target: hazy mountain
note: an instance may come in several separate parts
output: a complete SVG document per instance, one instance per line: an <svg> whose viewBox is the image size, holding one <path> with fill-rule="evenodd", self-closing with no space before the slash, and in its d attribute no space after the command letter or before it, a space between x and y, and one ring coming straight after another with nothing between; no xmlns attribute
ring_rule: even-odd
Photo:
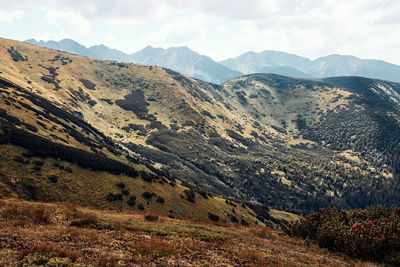
<svg viewBox="0 0 400 267"><path fill-rule="evenodd" d="M63 39L58 42L50 40L46 42L42 41L42 40L38 42L34 39L30 39L25 41L27 43L44 47L58 50L78 55L94 58L106 60L111 60L125 62L129 62L129 55L122 52L116 49L111 49L106 46L102 45L96 45L89 48L86 47L73 40L69 39Z"/></svg>
<svg viewBox="0 0 400 267"><path fill-rule="evenodd" d="M314 74L314 76L319 77L346 76L361 76L370 78L387 80L391 81L400 82L400 66L379 60L361 59L353 56L335 55L328 56L319 58L313 61L308 73Z"/></svg>
<svg viewBox="0 0 400 267"><path fill-rule="evenodd" d="M301 70L309 66L310 60L306 58L291 54L277 51L264 51L260 53L248 52L243 54L235 58L221 61L220 63L230 68L247 74L264 72L261 70L266 67L274 68L283 66L288 67L296 68Z"/></svg>
<svg viewBox="0 0 400 267"><path fill-rule="evenodd" d="M325 57L321 57L313 61L307 58L301 57L294 55L276 51L265 51L260 53L250 52L245 53L235 58L222 61L220 63L230 68L247 74L259 72L269 72L288 76L305 78L303 73L312 77L316 77L320 78L324 77L341 76L359 76L400 82L400 66L388 63L384 61L376 60L361 59L353 56L337 55L330 55ZM272 68L291 67L291 72L279 72ZM292 75L297 73L297 75Z"/></svg>
<svg viewBox="0 0 400 267"><path fill-rule="evenodd" d="M122 62L131 62L145 64L155 65L172 69L192 77L206 81L216 83L220 83L242 75L242 73L232 70L214 61L210 58L199 54L186 47L174 47L166 49L156 48L149 46L131 55L126 54L118 50L109 48L103 45L98 45L87 48L72 40L68 39L64 39L58 42L52 41L45 42L43 41L38 42L33 39L24 41L27 43L80 55L98 59L119 61Z"/></svg>
<svg viewBox="0 0 400 267"><path fill-rule="evenodd" d="M203 191L242 200L254 200L278 209L309 211L328 206L344 208L359 208L379 204L399 206L400 148L400 84L381 80L356 77L340 77L317 80L297 79L271 74L252 74L230 80L220 85L203 82L161 67L96 60L7 40L1 39L0 53L1 99L0 160L4 167L0 180L0 191L21 196L61 200L79 190L81 199L89 188L100 188L102 193L94 192L90 196L92 203L115 207L120 205L127 208L126 199L115 185L119 180L129 183L130 190L138 197L143 193L142 186L168 200L164 205L137 198L145 208L179 211L173 204L177 203L187 214L190 200L193 194L178 183L172 186L175 177L186 185L195 185L195 201L204 205L216 205L213 201L206 202ZM156 182L150 185L137 183L136 178L147 179L149 172ZM55 173L60 160L73 171L74 175L64 169ZM51 182L51 174L60 177L57 183ZM228 220L230 215L226 210L219 214ZM197 57L185 49L190 61ZM138 175L132 169L145 171ZM22 177L19 183L14 177Z"/></svg>
<svg viewBox="0 0 400 267"><path fill-rule="evenodd" d="M138 52L131 55L131 61L137 63L155 65L176 70L189 76L214 83L220 83L242 75L240 72L234 71L222 65L217 63L210 58L199 54L186 47L172 47L167 49L155 48L148 46L147 47Z"/></svg>

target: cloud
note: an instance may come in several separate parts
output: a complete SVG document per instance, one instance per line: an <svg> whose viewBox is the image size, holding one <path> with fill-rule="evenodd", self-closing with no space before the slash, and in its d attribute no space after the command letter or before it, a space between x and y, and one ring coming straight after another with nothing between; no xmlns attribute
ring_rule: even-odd
<svg viewBox="0 0 400 267"><path fill-rule="evenodd" d="M11 12L7 12L0 10L0 23L15 23L13 22L20 19L24 16L24 12L21 10L16 10Z"/></svg>
<svg viewBox="0 0 400 267"><path fill-rule="evenodd" d="M179 19L173 21L166 24L157 32L152 33L148 34L145 38L148 42L154 45L163 46L168 45L172 46L181 45L187 45L192 42L202 37L203 33L203 30L195 20L185 19Z"/></svg>
<svg viewBox="0 0 400 267"><path fill-rule="evenodd" d="M61 31L68 32L72 32L80 34L87 34L90 30L90 22L78 14L71 11L50 10L46 13L45 17L49 23L58 26Z"/></svg>

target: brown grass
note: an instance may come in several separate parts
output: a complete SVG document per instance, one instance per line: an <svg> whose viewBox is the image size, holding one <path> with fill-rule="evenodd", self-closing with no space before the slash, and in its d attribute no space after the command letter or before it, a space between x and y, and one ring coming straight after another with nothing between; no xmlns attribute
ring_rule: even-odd
<svg viewBox="0 0 400 267"><path fill-rule="evenodd" d="M161 215L145 214L136 212L102 211L63 203L49 204L11 199L0 201L0 266L18 266L22 265L33 266L71 266L75 264L101 266L149 266L153 263L157 266L319 266L376 266L371 263L353 260L344 256L330 253L300 239L288 237L284 232L264 227L248 227L225 223L212 223L198 220L172 219ZM70 226L72 222L82 222L77 226ZM35 224L35 220L47 222ZM14 223L27 220L27 223Z"/></svg>
<svg viewBox="0 0 400 267"><path fill-rule="evenodd" d="M42 207L34 207L14 206L7 206L0 209L0 216L3 218L8 220L19 221L31 222L37 224L46 224L50 222L50 219L49 212Z"/></svg>

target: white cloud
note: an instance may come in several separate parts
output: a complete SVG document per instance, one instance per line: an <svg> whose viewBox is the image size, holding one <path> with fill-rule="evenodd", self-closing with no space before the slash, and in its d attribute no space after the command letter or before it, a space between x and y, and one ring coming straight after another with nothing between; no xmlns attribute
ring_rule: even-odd
<svg viewBox="0 0 400 267"><path fill-rule="evenodd" d="M196 21L187 19L178 19L166 24L157 32L147 35L144 39L148 40L148 42L154 45L162 46L169 45L173 46L180 45L188 45L192 42L202 37L203 33L203 30Z"/></svg>
<svg viewBox="0 0 400 267"><path fill-rule="evenodd" d="M7 12L0 10L0 23L14 23L14 21L18 20L23 18L24 14L25 13L21 10L16 10L11 12Z"/></svg>
<svg viewBox="0 0 400 267"><path fill-rule="evenodd" d="M85 34L90 31L90 22L78 14L71 11L49 10L45 16L49 23L58 26L61 31L68 33L72 33Z"/></svg>

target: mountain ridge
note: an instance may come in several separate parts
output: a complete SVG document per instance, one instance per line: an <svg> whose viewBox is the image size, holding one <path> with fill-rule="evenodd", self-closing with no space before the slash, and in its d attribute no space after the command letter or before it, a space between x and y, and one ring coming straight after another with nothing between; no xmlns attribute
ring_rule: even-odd
<svg viewBox="0 0 400 267"><path fill-rule="evenodd" d="M70 39L64 39L58 42L52 41L45 42L41 41L38 42L34 39L25 40L26 43L59 50L84 56L105 60L111 60L123 62L136 63L151 65L155 65L172 69L185 74L189 76L210 82L217 83L221 83L230 79L241 76L241 73L230 69L214 61L209 57L201 55L185 46L177 47L172 47L167 49L159 48L155 48L148 46L137 52L132 54L127 54L116 49L111 49L103 45L97 45L87 48Z"/></svg>
<svg viewBox="0 0 400 267"><path fill-rule="evenodd" d="M97 45L87 48L70 39L64 39L58 42L52 41L45 42L41 41L37 42L34 38L24 41L32 44L64 51L99 59L155 65L170 68L189 76L218 84L240 76L243 74L258 73L272 73L280 75L298 78L323 78L335 76L360 76L377 79L388 80L396 82L400 82L400 66L382 60L366 59L362 59L354 56L334 54L320 57L314 60L293 54L274 50L266 50L258 53L251 51L242 54L234 58L231 58L217 62L206 56L198 54L185 46L165 48L155 48L149 45L139 51L132 54L127 54L116 49L111 49L103 45Z"/></svg>
<svg viewBox="0 0 400 267"><path fill-rule="evenodd" d="M222 64L233 69L246 73L262 72L262 68L269 67L280 67L284 66L293 68L299 71L316 78L322 78L338 76L361 76L374 79L379 79L400 82L400 66L380 60L368 59L363 59L349 55L332 54L327 56L320 57L314 60L283 52L267 50L259 53L252 52L252 53L247 52L235 58L231 58L220 62Z"/></svg>

